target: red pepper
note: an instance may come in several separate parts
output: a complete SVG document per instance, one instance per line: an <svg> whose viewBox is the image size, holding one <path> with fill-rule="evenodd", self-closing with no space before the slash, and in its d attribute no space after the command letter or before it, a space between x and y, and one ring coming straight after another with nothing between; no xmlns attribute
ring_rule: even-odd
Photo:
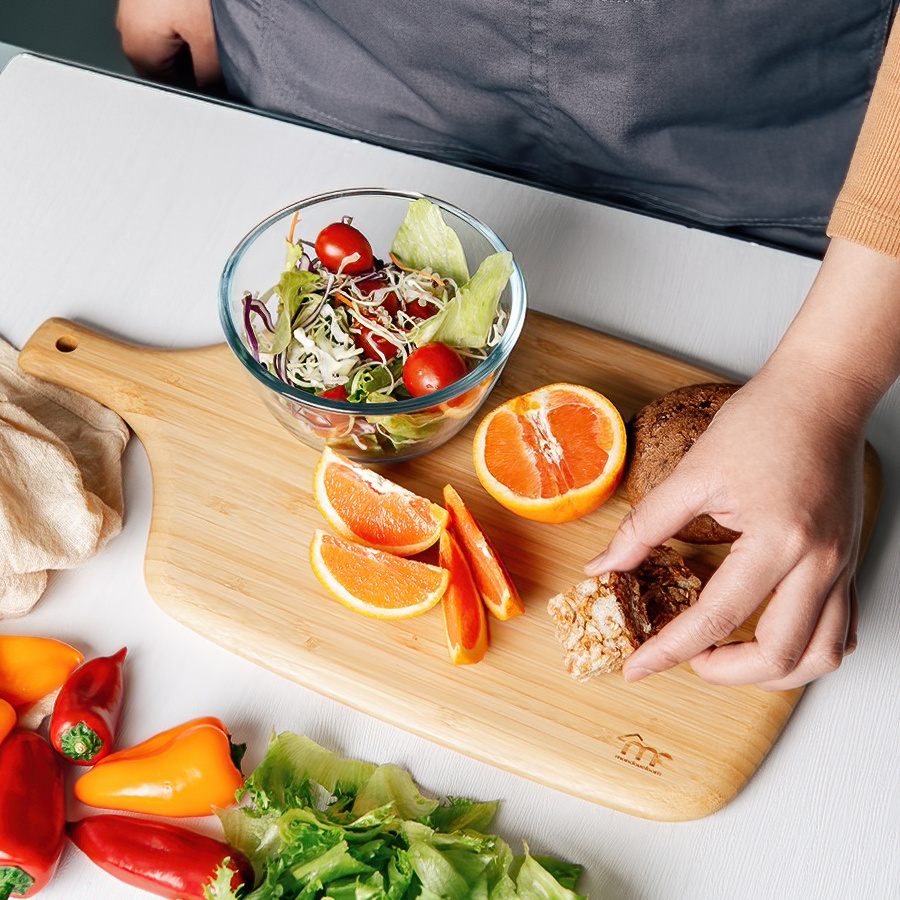
<svg viewBox="0 0 900 900"><path fill-rule="evenodd" d="M93 765L109 754L113 747L124 695L123 665L128 648L123 648L113 656L96 658L82 664L71 674L62 687L55 702L50 724L50 741L58 752L77 765Z"/></svg>
<svg viewBox="0 0 900 900"><path fill-rule="evenodd" d="M56 868L65 840L65 793L64 774L61 762L49 743L36 733L16 727L0 745L0 900L6 900L10 895L25 897L33 896L49 882Z"/></svg>
<svg viewBox="0 0 900 900"><path fill-rule="evenodd" d="M230 882L232 891L243 885L252 888L254 877L252 866L246 857L223 842L163 821L153 821L132 816L107 814L92 816L67 825L67 831L74 844L102 869L125 883L170 900L205 900L204 887L209 885L222 865L227 864L234 873Z"/></svg>

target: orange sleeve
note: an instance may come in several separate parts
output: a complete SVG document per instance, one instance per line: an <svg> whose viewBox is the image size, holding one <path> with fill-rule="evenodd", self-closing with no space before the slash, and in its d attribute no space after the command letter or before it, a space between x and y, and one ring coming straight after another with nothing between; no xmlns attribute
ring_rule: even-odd
<svg viewBox="0 0 900 900"><path fill-rule="evenodd" d="M827 231L829 236L843 238L900 259L900 20L891 30L884 58L876 80L870 102L844 184L836 202Z"/></svg>

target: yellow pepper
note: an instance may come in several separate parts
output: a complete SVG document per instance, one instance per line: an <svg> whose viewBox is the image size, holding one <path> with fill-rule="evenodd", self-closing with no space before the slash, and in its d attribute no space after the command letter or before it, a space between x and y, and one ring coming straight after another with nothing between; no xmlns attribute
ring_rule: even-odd
<svg viewBox="0 0 900 900"><path fill-rule="evenodd" d="M75 796L88 806L131 812L172 817L191 817L210 815L213 806L226 807L235 803L235 793L243 782L243 777L233 758L235 748L220 721L210 717L190 721L161 733L133 747L110 754L98 763L75 783Z"/></svg>
<svg viewBox="0 0 900 900"><path fill-rule="evenodd" d="M0 635L0 698L18 709L26 707L62 686L73 670L83 662L83 655L76 649L60 641L48 638L13 635Z"/></svg>
<svg viewBox="0 0 900 900"><path fill-rule="evenodd" d="M17 721L17 714L14 708L6 701L0 698L0 744L4 740L16 725Z"/></svg>

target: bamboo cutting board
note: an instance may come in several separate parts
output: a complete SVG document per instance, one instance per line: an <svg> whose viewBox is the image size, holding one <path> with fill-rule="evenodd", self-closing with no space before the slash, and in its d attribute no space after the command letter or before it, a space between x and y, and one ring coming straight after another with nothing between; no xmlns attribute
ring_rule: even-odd
<svg viewBox="0 0 900 900"><path fill-rule="evenodd" d="M802 691L767 693L754 688L705 685L686 665L630 686L617 674L578 684L567 675L546 609L547 598L581 579L583 563L605 546L629 505L620 493L595 513L568 525L545 525L521 519L497 505L478 484L470 458L474 423L443 447L421 458L381 469L390 478L439 502L444 484L451 481L494 540L523 596L527 613L509 622L491 621L491 650L479 665L455 668L448 660L440 609L408 621L384 622L361 617L329 597L312 572L307 553L313 530L327 526L312 497L312 474L319 455L293 438L266 410L252 381L224 345L184 351L157 350L121 343L65 320L51 319L37 330L19 356L27 372L87 394L121 414L144 444L152 467L154 499L144 575L151 595L168 614L209 639L318 692L450 748L557 789L644 818L673 821L704 817L729 802L753 773L787 721ZM555 380L581 383L607 394L627 419L647 402L674 387L716 378L710 373L636 346L533 312L488 406ZM708 576L728 548L679 546L701 577ZM881 488L874 454L867 471L869 523L873 521Z"/></svg>

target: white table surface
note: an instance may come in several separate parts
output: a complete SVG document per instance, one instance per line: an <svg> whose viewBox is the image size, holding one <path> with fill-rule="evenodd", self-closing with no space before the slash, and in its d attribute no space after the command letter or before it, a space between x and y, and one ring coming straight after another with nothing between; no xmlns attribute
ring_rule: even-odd
<svg viewBox="0 0 900 900"><path fill-rule="evenodd" d="M502 234L524 268L531 305L738 377L753 374L795 312L818 267L809 259L587 203L323 134L263 116L51 61L20 54L0 74L0 334L19 347L47 316L66 316L138 343L186 348L221 341L215 296L221 265L236 242L258 219L300 197L347 185L375 185L422 190L467 208ZM407 767L427 793L501 799L496 827L518 853L525 838L534 852L560 855L586 866L581 888L597 900L673 900L685 898L900 898L900 792L896 756L900 744L897 473L900 466L900 393L895 386L875 414L870 435L885 464L887 480L883 510L861 578L860 648L840 669L809 688L776 745L741 793L725 809L703 820L670 825L637 819L551 790L459 755L310 692L222 650L163 615L147 593L141 570L153 495L148 461L136 438L125 453L126 522L123 532L93 560L74 571L56 573L39 606L27 617L0 623L2 631L60 637L94 656L129 646L128 693L120 740L126 745L195 715L218 714L249 747L248 764L259 762L271 729L300 731L342 753ZM140 897L67 847L58 875L42 896L67 899ZM191 823L214 831L209 820Z"/></svg>

